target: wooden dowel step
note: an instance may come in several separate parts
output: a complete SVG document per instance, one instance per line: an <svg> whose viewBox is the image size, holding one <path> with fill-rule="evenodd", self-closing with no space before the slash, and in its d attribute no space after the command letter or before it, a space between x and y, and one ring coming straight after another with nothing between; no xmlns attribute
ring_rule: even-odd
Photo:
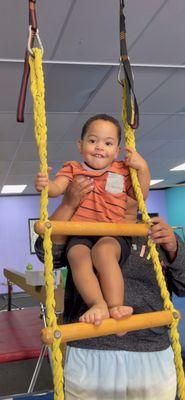
<svg viewBox="0 0 185 400"><path fill-rule="evenodd" d="M157 312L138 314L125 317L120 320L116 320L111 318L103 320L100 326L94 326L93 324L81 323L74 323L63 325L58 326L58 331L51 328L46 328L42 329L41 334L41 338L44 344L52 344L54 337L61 339L61 342L66 342L93 337L103 336L116 333L123 332L133 331L137 330L163 326L171 324L173 318L179 318L180 314L176 311L174 317L171 311L157 311Z"/></svg>
<svg viewBox="0 0 185 400"><path fill-rule="evenodd" d="M97 223L91 222L72 222L54 221L50 221L45 223L40 221L37 221L34 226L35 232L38 234L44 234L45 228L50 224L52 228L52 235L72 235L105 236L147 236L149 228L147 224L141 223L135 224L137 223L113 223L95 222Z"/></svg>

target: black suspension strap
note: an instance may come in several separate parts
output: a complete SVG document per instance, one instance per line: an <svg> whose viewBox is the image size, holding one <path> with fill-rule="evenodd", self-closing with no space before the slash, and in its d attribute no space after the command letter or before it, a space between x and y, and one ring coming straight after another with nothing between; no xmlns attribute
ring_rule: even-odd
<svg viewBox="0 0 185 400"><path fill-rule="evenodd" d="M21 85L18 103L17 110L17 122L24 122L24 112L26 96L28 80L29 78L30 69L29 64L29 57L30 51L26 47L24 63L24 67ZM33 46L35 37L38 32L37 25L36 11L35 8L36 4L36 0L28 0L29 12L29 35L28 42L29 48L30 50Z"/></svg>
<svg viewBox="0 0 185 400"><path fill-rule="evenodd" d="M120 0L120 67L118 76L118 80L121 85L123 85L123 80L121 77L121 68L123 67L125 77L124 78L125 83L126 87L126 105L127 121L133 129L137 129L139 125L139 110L134 90L134 83L133 74L128 55L127 51L126 36L125 18L124 11L124 0Z"/></svg>

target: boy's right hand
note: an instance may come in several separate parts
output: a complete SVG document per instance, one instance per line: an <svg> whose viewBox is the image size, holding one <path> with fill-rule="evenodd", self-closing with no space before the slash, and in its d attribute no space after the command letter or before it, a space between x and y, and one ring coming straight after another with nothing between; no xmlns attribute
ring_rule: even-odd
<svg viewBox="0 0 185 400"><path fill-rule="evenodd" d="M36 176L35 183L35 189L39 192L41 192L43 189L49 185L49 179L48 174L47 174L43 172L39 172ZM51 172L52 167L48 167L48 173Z"/></svg>

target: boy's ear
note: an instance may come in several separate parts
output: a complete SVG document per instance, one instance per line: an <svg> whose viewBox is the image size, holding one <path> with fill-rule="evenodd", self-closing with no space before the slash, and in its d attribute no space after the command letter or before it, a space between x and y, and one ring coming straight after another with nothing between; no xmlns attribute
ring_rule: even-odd
<svg viewBox="0 0 185 400"><path fill-rule="evenodd" d="M78 150L80 153L81 155L82 151L82 140L78 140L77 142L76 140L76 143Z"/></svg>

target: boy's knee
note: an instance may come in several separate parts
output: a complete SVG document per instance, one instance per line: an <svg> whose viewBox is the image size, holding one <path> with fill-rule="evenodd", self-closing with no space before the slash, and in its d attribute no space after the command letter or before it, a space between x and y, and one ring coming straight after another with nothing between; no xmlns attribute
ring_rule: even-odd
<svg viewBox="0 0 185 400"><path fill-rule="evenodd" d="M69 263L75 261L76 261L83 258L88 255L88 257L90 253L90 249L86 246L82 245L76 245L74 246L69 248L67 255L67 256Z"/></svg>
<svg viewBox="0 0 185 400"><path fill-rule="evenodd" d="M120 246L116 239L111 237L106 237L108 238L101 238L93 247L91 251L92 258L99 258L107 260L109 257L110 256L117 256L118 253L119 255L120 250Z"/></svg>

